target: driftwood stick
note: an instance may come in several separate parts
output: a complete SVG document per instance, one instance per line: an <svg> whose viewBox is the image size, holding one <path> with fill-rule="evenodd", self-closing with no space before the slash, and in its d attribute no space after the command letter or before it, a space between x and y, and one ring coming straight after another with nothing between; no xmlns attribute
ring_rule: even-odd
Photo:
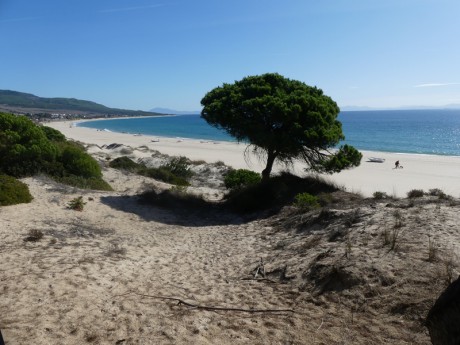
<svg viewBox="0 0 460 345"><path fill-rule="evenodd" d="M129 291L121 295L116 295L113 297L125 296L130 294L134 294L142 297L158 299L165 300L178 301L177 305L183 305L191 308L203 310L214 311L232 311L236 312L257 313L275 313L288 312L295 313L294 309L256 309L236 308L224 307L206 306L195 304L189 303L181 299L174 297L155 295L151 295L143 294L133 291Z"/></svg>

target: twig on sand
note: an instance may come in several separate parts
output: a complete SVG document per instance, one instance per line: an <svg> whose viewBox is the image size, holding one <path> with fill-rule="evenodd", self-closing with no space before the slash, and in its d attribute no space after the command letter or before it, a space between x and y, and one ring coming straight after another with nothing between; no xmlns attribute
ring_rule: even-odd
<svg viewBox="0 0 460 345"><path fill-rule="evenodd" d="M143 294L133 291L129 291L125 293L120 295L115 295L114 297L126 296L127 295L132 294L143 297L156 299L178 301L177 305L182 305L186 306L190 308L203 310L214 311L230 311L235 312L258 313L277 313L288 312L295 313L294 309L255 309L237 308L225 307L207 306L189 303L181 299L174 297L163 296L157 295L151 295Z"/></svg>
<svg viewBox="0 0 460 345"><path fill-rule="evenodd" d="M260 258L260 261L258 265L255 270L254 279L257 279L257 277L259 273L261 274L263 278L266 278L265 273L265 268L263 260L263 258Z"/></svg>

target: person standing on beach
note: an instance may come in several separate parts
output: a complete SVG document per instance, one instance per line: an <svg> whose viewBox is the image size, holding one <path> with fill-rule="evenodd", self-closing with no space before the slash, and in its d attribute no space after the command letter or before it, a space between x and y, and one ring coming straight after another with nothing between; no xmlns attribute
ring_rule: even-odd
<svg viewBox="0 0 460 345"><path fill-rule="evenodd" d="M393 169L398 169L399 167L399 161L398 159L395 163L395 168Z"/></svg>

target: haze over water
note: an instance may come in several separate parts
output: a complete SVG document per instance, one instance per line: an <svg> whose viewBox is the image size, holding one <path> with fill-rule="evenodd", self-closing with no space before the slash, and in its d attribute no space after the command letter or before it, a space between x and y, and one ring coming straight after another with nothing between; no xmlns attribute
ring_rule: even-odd
<svg viewBox="0 0 460 345"><path fill-rule="evenodd" d="M460 156L460 110L431 110L348 111L342 112L337 119L341 121L346 139L343 143L349 144L361 150L388 152L445 155L451 155ZM167 137L188 138L215 141L234 141L234 139L222 131L210 126L198 115L182 115L158 117L122 119L113 119L80 123L79 126L111 131Z"/></svg>

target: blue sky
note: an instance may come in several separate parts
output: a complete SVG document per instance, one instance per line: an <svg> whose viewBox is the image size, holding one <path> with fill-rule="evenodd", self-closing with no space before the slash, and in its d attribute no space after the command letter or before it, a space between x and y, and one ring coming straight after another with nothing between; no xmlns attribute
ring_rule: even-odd
<svg viewBox="0 0 460 345"><path fill-rule="evenodd" d="M156 107L165 107L180 110L200 110L200 99L212 88L252 75L275 72L320 88L341 106L365 106L382 108L419 105L436 106L460 103L460 0L190 0L0 0L0 88L32 93L44 97L71 97L90 100L112 107L147 110Z"/></svg>

